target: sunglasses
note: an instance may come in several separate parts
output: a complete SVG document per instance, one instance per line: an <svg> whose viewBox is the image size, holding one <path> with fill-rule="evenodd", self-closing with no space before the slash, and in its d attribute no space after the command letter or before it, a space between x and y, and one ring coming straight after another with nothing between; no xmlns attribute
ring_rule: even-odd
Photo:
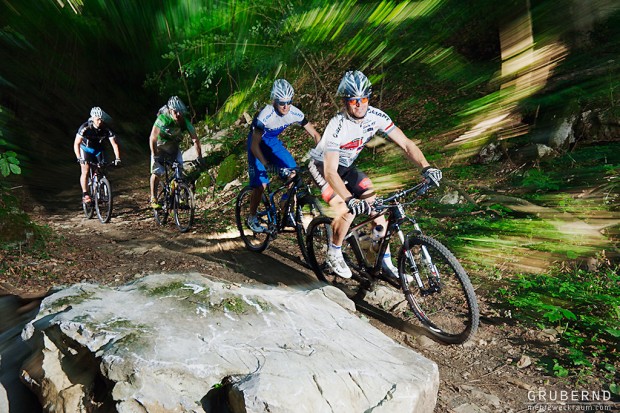
<svg viewBox="0 0 620 413"><path fill-rule="evenodd" d="M287 100L289 101L277 101L277 105L279 106L283 106L290 105L292 102L292 100Z"/></svg>
<svg viewBox="0 0 620 413"><path fill-rule="evenodd" d="M368 103L369 99L368 97L356 97L352 98L348 98L347 101L350 106L355 106L357 103L364 104Z"/></svg>

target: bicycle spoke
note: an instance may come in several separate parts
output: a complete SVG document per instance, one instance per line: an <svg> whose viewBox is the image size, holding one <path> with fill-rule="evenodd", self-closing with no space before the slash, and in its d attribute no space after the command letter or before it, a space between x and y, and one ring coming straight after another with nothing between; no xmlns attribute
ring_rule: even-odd
<svg viewBox="0 0 620 413"><path fill-rule="evenodd" d="M175 191L174 206L174 216L176 225L181 232L187 232L191 227L193 223L195 205L194 207L194 199L193 194L185 182L179 182Z"/></svg>
<svg viewBox="0 0 620 413"><path fill-rule="evenodd" d="M414 275L416 267L423 285L420 289L415 280L404 288L406 296L412 310L429 331L440 340L449 343L461 343L467 341L476 331L479 319L477 304L474 291L467 275L453 255L442 245L434 239L424 236L418 236L410 241L408 254L403 254L399 260L399 272ZM413 258L415 265L410 264L407 255ZM430 256L431 262L426 258Z"/></svg>
<svg viewBox="0 0 620 413"><path fill-rule="evenodd" d="M311 221L322 214L322 208L319 201L315 197L308 195L297 200L297 204L295 210L295 223L297 239L304 260L310 265L308 255L306 244L307 229Z"/></svg>
<svg viewBox="0 0 620 413"><path fill-rule="evenodd" d="M110 221L112 212L113 202L111 185L105 176L99 182L97 193L95 195L95 205L97 213L99 219L102 223L106 223Z"/></svg>

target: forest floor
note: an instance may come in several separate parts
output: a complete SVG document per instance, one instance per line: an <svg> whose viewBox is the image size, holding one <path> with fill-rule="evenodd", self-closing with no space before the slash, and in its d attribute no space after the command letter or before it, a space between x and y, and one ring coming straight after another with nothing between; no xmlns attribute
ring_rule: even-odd
<svg viewBox="0 0 620 413"><path fill-rule="evenodd" d="M234 283L280 285L303 289L315 288L320 285L313 273L304 263L292 232L279 238L262 254L247 252L235 229L224 233L223 228L232 228L234 217L231 210L238 187L219 195L215 205L200 204L194 229L183 235L171 224L161 227L156 224L148 204L148 181L142 169L112 171L111 175L115 196L114 216L109 224L102 224L96 219L84 219L77 190L57 194L44 205L32 204L29 212L37 223L50 227L52 232L44 254L22 254L2 252L5 271L0 274L0 288L25 297L44 296L51 287L83 282L120 285L149 274L165 272L199 272L213 279ZM571 405L570 401L560 402L561 391L587 390L593 393L602 392L602 377L558 378L547 373L541 362L559 346L556 336L518 324L494 307L492 294L482 286L476 286L480 304L481 324L477 335L465 345L444 346L424 336L419 325L402 327L389 319L363 314L372 325L394 340L434 361L439 366L440 386L435 412L450 413L553 411L594 411L595 404ZM618 411L620 404L602 406L605 411ZM221 216L223 209L227 211L214 227L212 216Z"/></svg>

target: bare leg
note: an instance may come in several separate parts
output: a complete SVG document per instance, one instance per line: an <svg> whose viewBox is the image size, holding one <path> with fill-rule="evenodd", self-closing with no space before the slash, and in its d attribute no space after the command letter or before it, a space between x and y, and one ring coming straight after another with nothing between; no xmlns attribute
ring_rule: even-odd
<svg viewBox="0 0 620 413"><path fill-rule="evenodd" d="M151 199L155 198L155 190L157 187L159 183L159 177L156 175L151 173L150 182Z"/></svg>
<svg viewBox="0 0 620 413"><path fill-rule="evenodd" d="M86 193L88 192L87 187L87 179L89 172L90 166L87 162L86 164L82 164L80 165L81 169L80 184L82 189L82 193Z"/></svg>
<svg viewBox="0 0 620 413"><path fill-rule="evenodd" d="M260 202L266 186L265 184L261 185L261 186L253 188L253 189L250 201L250 215L256 215L256 213L258 206Z"/></svg>
<svg viewBox="0 0 620 413"><path fill-rule="evenodd" d="M349 212L347 207L343 200L339 196L335 196L329 203L336 213L337 214L336 218L332 221L333 237L333 244L336 246L341 246L345 236L355 216ZM385 232L387 222L384 216L379 216L374 221L376 225L383 225L384 229L383 236ZM365 200L372 205L377 197L373 196Z"/></svg>

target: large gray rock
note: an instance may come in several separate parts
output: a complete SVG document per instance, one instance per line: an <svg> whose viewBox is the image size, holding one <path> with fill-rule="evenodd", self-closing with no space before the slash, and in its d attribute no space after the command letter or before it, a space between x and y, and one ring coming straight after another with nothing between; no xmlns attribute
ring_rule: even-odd
<svg viewBox="0 0 620 413"><path fill-rule="evenodd" d="M24 365L23 379L38 396L47 411L68 411L170 412L433 412L439 386L437 365L395 342L350 311L355 308L342 292L332 287L307 291L244 287L213 282L198 274L167 274L147 277L115 289L89 284L78 284L52 295L44 300L37 318L24 329L22 337L40 349Z"/></svg>

